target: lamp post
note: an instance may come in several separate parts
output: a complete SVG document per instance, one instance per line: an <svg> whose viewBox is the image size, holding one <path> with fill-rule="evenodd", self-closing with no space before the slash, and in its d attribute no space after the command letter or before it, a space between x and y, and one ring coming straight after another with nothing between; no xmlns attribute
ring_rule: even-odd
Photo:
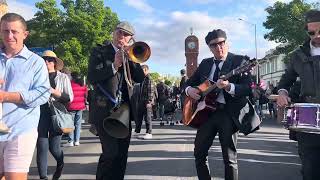
<svg viewBox="0 0 320 180"><path fill-rule="evenodd" d="M259 81L259 74L260 76L259 69L259 62L257 58L257 37L256 28L256 24L252 23L241 18L240 18L237 20L243 21L249 24L254 26L254 30L255 46L255 57L257 61L257 65L256 78L256 82L258 85Z"/></svg>

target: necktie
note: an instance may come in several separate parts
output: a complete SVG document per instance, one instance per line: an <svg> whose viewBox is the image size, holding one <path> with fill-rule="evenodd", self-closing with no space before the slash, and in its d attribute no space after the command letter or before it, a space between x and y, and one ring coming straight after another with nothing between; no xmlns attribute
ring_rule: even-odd
<svg viewBox="0 0 320 180"><path fill-rule="evenodd" d="M218 80L219 76L220 68L219 67L219 63L223 60L214 60L216 67L213 77L213 81L216 82Z"/></svg>

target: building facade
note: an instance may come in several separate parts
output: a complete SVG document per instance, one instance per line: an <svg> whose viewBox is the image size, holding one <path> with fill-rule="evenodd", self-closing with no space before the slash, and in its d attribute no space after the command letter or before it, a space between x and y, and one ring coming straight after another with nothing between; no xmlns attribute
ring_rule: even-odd
<svg viewBox="0 0 320 180"><path fill-rule="evenodd" d="M277 86L278 83L281 77L285 70L285 65L283 61L283 58L286 56L283 54L277 55L273 55L272 52L274 50L271 50L267 52L265 57L263 59L259 60L259 65L260 79L267 83L268 84L272 84Z"/></svg>

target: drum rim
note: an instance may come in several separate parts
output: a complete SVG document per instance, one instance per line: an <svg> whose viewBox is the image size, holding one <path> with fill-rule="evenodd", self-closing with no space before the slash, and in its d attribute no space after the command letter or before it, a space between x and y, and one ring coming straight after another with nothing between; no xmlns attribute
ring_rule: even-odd
<svg viewBox="0 0 320 180"><path fill-rule="evenodd" d="M296 107L320 107L320 104L314 103L294 103L293 106Z"/></svg>

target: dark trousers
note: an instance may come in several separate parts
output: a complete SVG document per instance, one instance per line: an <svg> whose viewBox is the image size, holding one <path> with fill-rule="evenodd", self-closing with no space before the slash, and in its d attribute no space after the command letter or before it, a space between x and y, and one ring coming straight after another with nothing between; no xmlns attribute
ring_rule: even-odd
<svg viewBox="0 0 320 180"><path fill-rule="evenodd" d="M95 123L101 144L102 150L99 160L97 168L96 177L97 180L123 180L124 178L126 167L128 155L128 150L130 142L131 134L131 123L128 131L130 132L128 137L121 139L112 137L104 130L103 125L103 119L110 114L105 108L97 107L95 109Z"/></svg>
<svg viewBox="0 0 320 180"><path fill-rule="evenodd" d="M164 112L165 106L164 108L165 104L165 101L159 101L159 105L158 103L159 107L158 105L159 109L159 118L162 120L164 120Z"/></svg>
<svg viewBox="0 0 320 180"><path fill-rule="evenodd" d="M152 106L147 108L145 103L141 103L139 107L139 111L138 112L139 116L138 117L136 126L135 131L136 133L140 133L142 124L143 119L144 120L146 125L146 133L152 134Z"/></svg>
<svg viewBox="0 0 320 180"><path fill-rule="evenodd" d="M197 131L196 138L194 143L195 147L194 150L195 162L198 176L199 180L210 180L211 178L208 168L206 164L208 152L218 132L219 134L219 140L221 145L223 158L225 167L225 180L237 180L238 176L237 153L236 148L238 132L237 133L236 127L234 123L224 110L217 110L216 112L212 113L209 117L208 121L203 124Z"/></svg>
<svg viewBox="0 0 320 180"><path fill-rule="evenodd" d="M152 107L153 114L151 115L153 115L153 119L157 119L158 117L157 113L158 109L158 106L156 102Z"/></svg>
<svg viewBox="0 0 320 180"><path fill-rule="evenodd" d="M320 176L320 134L307 133L301 132L297 132L296 137L297 135L298 145L298 149L300 157L302 164L302 172L303 180L318 180Z"/></svg>
<svg viewBox="0 0 320 180"><path fill-rule="evenodd" d="M61 134L53 130L52 121L50 115L50 111L46 111L49 109L41 109L41 113L38 128L37 152L37 165L40 178L41 177L46 177L47 175L48 161L48 151L49 151L57 162L57 166L63 165L64 161L64 157L63 152L61 148Z"/></svg>

